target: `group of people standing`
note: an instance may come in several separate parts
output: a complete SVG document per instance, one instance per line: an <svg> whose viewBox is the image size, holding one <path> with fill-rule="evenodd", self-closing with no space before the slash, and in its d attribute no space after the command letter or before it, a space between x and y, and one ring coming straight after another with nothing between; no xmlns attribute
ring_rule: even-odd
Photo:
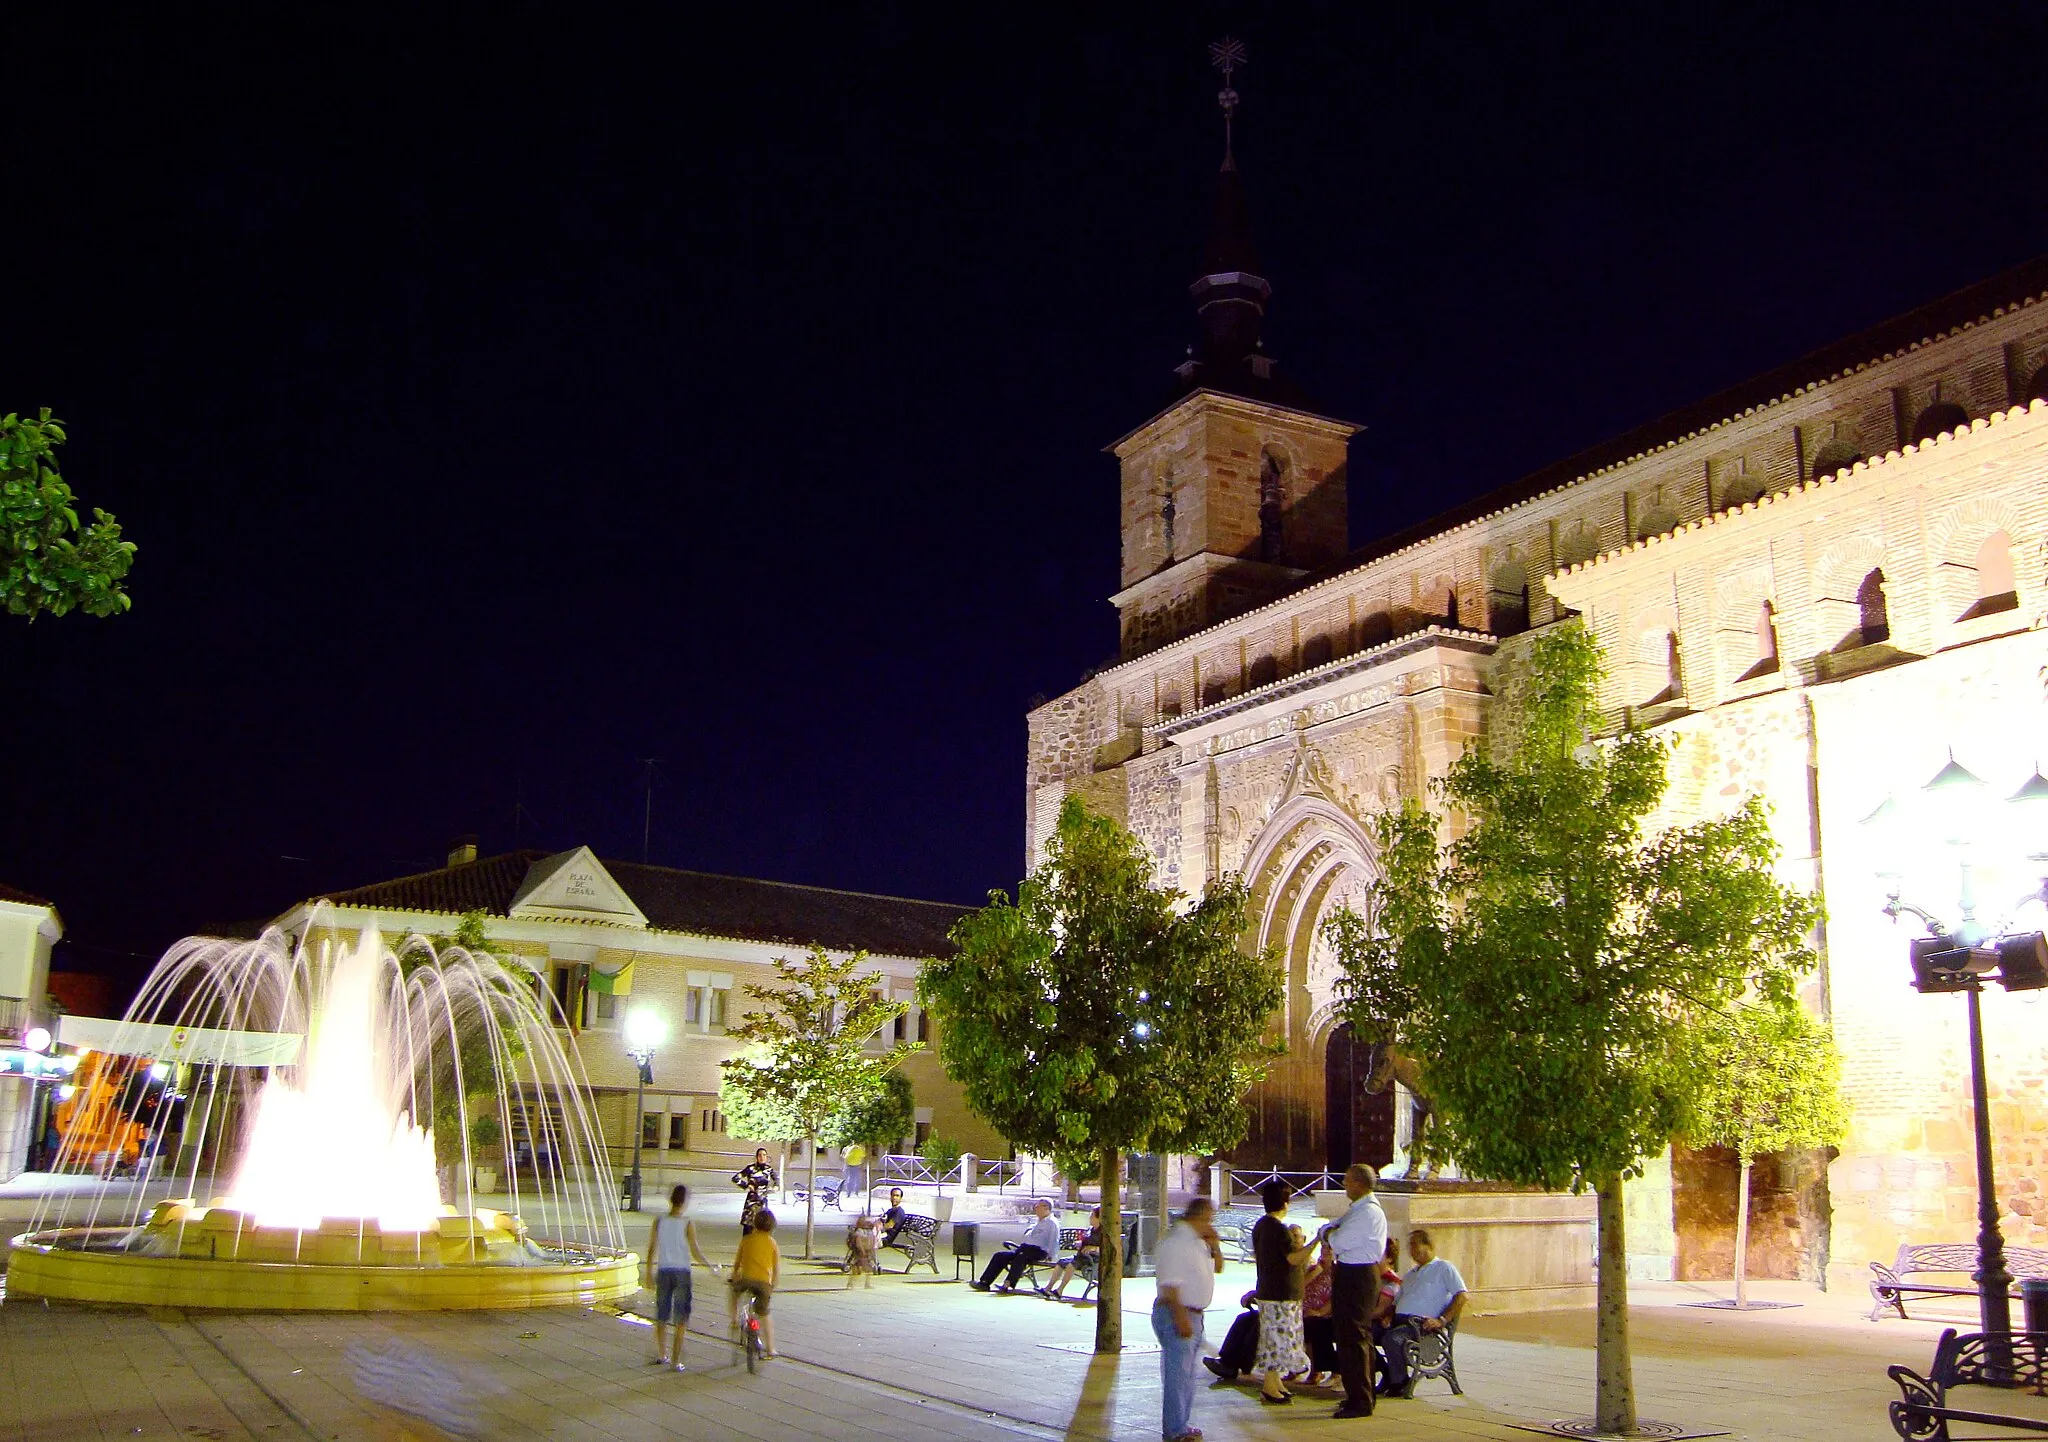
<svg viewBox="0 0 2048 1442"><path fill-rule="evenodd" d="M1291 1190L1277 1178L1261 1191L1265 1211L1250 1235L1258 1282L1245 1302L1257 1312L1239 1320L1216 1358L1203 1358L1202 1316L1224 1262L1209 1200L1197 1197L1157 1248L1153 1327L1162 1347L1163 1437L1171 1442L1202 1436L1190 1423L1198 1358L1225 1381L1247 1371L1258 1378L1262 1403L1285 1406L1293 1397L1289 1382L1315 1386L1333 1369L1343 1382L1344 1399L1333 1415L1338 1418L1371 1416L1377 1395L1406 1395L1408 1343L1454 1325L1465 1301L1465 1284L1453 1265L1436 1257L1427 1231L1410 1232L1410 1253L1417 1265L1403 1278L1394 1269L1387 1219L1374 1194L1374 1173L1360 1164L1344 1175L1347 1211L1312 1240L1285 1220Z"/></svg>

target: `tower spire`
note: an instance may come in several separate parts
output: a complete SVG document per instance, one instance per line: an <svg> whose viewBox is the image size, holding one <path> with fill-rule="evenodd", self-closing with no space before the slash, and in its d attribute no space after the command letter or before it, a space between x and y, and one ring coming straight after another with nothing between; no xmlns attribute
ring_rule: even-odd
<svg viewBox="0 0 2048 1442"><path fill-rule="evenodd" d="M1298 390L1278 374L1262 343L1263 323L1271 292L1253 245L1248 202L1234 155L1234 121L1241 99L1233 84L1235 71L1247 63L1244 43L1227 37L1208 45L1211 63L1224 77L1217 99L1225 121L1225 150L1218 176L1214 210L1200 273L1189 290L1196 304L1201 335L1177 371L1185 389L1210 388L1248 397L1300 404Z"/></svg>

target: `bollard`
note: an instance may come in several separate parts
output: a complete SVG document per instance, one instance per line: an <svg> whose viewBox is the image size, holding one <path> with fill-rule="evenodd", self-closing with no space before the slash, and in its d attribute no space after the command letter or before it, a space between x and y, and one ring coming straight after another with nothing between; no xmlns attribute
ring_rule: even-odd
<svg viewBox="0 0 2048 1442"><path fill-rule="evenodd" d="M980 1179L980 1170L978 1158L973 1153L963 1153L960 1162L960 1178L965 1191L971 1193L978 1191Z"/></svg>
<svg viewBox="0 0 2048 1442"><path fill-rule="evenodd" d="M2029 1278L2020 1280L2019 1285L2023 1308L2025 1330L2029 1332L2048 1332L2048 1279Z"/></svg>

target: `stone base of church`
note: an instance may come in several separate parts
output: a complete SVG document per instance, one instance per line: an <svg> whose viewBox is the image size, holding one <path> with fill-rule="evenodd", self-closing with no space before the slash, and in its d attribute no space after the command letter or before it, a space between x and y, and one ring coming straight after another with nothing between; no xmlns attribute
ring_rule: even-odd
<svg viewBox="0 0 2048 1442"><path fill-rule="evenodd" d="M1382 1190L1379 1200L1389 1219L1390 1234L1403 1244L1403 1268L1408 1265L1404 1246L1409 1232L1418 1227L1430 1232L1437 1254L1456 1266L1469 1288L1468 1309L1478 1313L1505 1313L1591 1307L1595 1300L1595 1198L1590 1192L1580 1195L1495 1188L1484 1184L1425 1182L1415 1191Z"/></svg>

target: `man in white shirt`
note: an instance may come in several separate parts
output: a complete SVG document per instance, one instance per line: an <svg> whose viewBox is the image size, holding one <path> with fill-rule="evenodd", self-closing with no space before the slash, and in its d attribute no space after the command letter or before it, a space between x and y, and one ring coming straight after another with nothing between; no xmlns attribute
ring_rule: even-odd
<svg viewBox="0 0 2048 1442"><path fill-rule="evenodd" d="M1222 1248L1211 1220L1214 1207L1207 1198L1197 1197L1189 1201L1182 1218L1158 1244L1154 1256L1157 1295L1151 1322L1162 1351L1162 1436L1166 1442L1183 1442L1203 1435L1190 1422L1199 1359L1205 1347L1203 1313L1213 1297L1215 1277L1223 1268Z"/></svg>
<svg viewBox="0 0 2048 1442"><path fill-rule="evenodd" d="M1407 1396L1412 1383L1408 1369L1407 1348L1424 1334L1437 1333L1454 1327L1466 1299L1466 1285L1454 1265L1434 1255L1432 1236L1419 1227L1409 1234L1409 1249L1416 1266L1404 1277L1395 1315L1382 1340L1385 1366L1382 1394L1392 1396Z"/></svg>
<svg viewBox="0 0 2048 1442"><path fill-rule="evenodd" d="M978 1291L989 1291L998 1272L1008 1268L1008 1276L1000 1291L1006 1294L1016 1289L1027 1266L1034 1262L1045 1261L1057 1255L1059 1242L1059 1227L1046 1200L1034 1202L1034 1218L1017 1244L994 1255L977 1282L970 1284Z"/></svg>
<svg viewBox="0 0 2048 1442"><path fill-rule="evenodd" d="M1374 1405L1370 1319L1379 1293L1379 1267L1384 1257L1387 1238L1387 1219L1374 1197L1375 1175L1371 1168L1359 1163L1348 1168L1342 1185L1351 1204L1343 1216L1320 1233L1332 1247L1335 1263L1332 1276L1332 1313L1338 1364L1346 1396L1334 1415L1338 1418L1371 1416Z"/></svg>

